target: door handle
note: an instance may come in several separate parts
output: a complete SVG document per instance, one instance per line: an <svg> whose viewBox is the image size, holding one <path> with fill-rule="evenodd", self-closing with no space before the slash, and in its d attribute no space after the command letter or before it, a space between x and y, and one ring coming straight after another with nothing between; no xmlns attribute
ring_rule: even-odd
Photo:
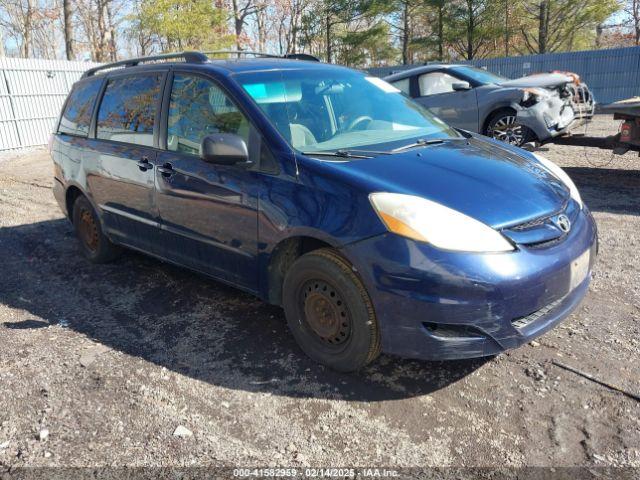
<svg viewBox="0 0 640 480"><path fill-rule="evenodd" d="M174 171L171 164L169 163L165 163L164 165L157 167L157 171L161 173L163 176L167 177L171 176L174 172Z"/></svg>
<svg viewBox="0 0 640 480"><path fill-rule="evenodd" d="M137 162L137 165L141 171L145 171L153 168L153 164L149 163L148 157L144 156L145 157L142 157L140 161Z"/></svg>

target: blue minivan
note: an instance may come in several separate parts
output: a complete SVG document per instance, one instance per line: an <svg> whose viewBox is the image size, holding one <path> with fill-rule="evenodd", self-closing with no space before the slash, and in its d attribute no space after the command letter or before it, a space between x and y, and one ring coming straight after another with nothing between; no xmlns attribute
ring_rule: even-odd
<svg viewBox="0 0 640 480"><path fill-rule="evenodd" d="M269 57L214 60L198 51L117 62L90 70L72 87L50 145L55 168L54 195L75 228L84 255L96 263L114 259L123 246L195 270L283 307L290 330L303 351L313 359L339 371L354 371L370 363L382 352L414 358L438 360L490 356L520 345L549 330L575 309L587 291L597 251L597 226L574 184L562 169L543 157L491 139L448 126L390 84L361 72L308 60Z"/></svg>

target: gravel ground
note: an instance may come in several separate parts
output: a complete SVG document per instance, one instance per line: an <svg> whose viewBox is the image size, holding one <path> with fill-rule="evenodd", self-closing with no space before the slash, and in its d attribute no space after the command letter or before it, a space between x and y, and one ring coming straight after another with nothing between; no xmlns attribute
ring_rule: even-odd
<svg viewBox="0 0 640 480"><path fill-rule="evenodd" d="M543 146L541 153L566 168L594 213L600 229L601 250L586 300L563 324L531 344L491 359L453 362L419 362L384 356L362 373L351 375L334 374L304 357L288 334L282 311L255 298L189 272L131 252L112 264L97 266L83 260L69 224L60 214L51 192L51 163L43 149L2 156L0 171L0 472L23 466L101 467L106 466L378 466L397 467L460 466L491 467L553 466L640 466L640 402L553 365L557 360L640 395L640 291L640 159L634 154L613 157L608 151L565 145ZM589 126L589 134L610 134L618 128L610 117L600 116Z"/></svg>

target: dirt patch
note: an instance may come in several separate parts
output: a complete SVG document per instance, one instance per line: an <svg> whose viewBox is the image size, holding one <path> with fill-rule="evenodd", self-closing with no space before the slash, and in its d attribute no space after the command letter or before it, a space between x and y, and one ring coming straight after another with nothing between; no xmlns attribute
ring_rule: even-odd
<svg viewBox="0 0 640 480"><path fill-rule="evenodd" d="M111 265L91 265L81 257L69 223L61 215L51 195L51 164L45 151L28 152L0 162L0 467L41 466L199 466L268 465L501 466L579 465L640 466L640 403L552 365L553 358L640 394L640 254L640 159L632 154L614 158L608 151L551 144L539 152L563 166L578 185L599 226L601 247L590 291L580 308L565 322L535 343L492 359L443 363L410 361L385 356L359 375L340 375L327 370L304 357L288 334L282 311L216 282L131 252ZM608 135L617 129L610 117L599 116L588 130Z"/></svg>

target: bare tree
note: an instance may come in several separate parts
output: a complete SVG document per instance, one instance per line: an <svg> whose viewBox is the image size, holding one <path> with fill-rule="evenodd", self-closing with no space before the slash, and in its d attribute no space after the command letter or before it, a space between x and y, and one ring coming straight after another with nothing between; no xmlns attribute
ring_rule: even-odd
<svg viewBox="0 0 640 480"><path fill-rule="evenodd" d="M31 43L34 11L33 4L33 0L0 0L0 24L7 32L10 37L14 39L19 48L21 56L26 58L30 56L31 52Z"/></svg>
<svg viewBox="0 0 640 480"><path fill-rule="evenodd" d="M260 0L256 2L256 13L251 17L256 34L255 43L259 51L267 51L271 48L281 54L294 53L299 49L299 38L302 28L302 17L305 6L309 6L309 0Z"/></svg>
<svg viewBox="0 0 640 480"><path fill-rule="evenodd" d="M32 29L34 9L32 0L26 0L26 9L24 10L23 21L24 28L22 33L23 37L22 51L22 55L24 58L28 58L30 54Z"/></svg>
<svg viewBox="0 0 640 480"><path fill-rule="evenodd" d="M257 45L258 51L262 52L266 51L267 33L267 26L268 20L267 15L267 11L268 5L264 2L259 3L259 7L254 16L257 33Z"/></svg>
<svg viewBox="0 0 640 480"><path fill-rule="evenodd" d="M285 0L277 3L276 17L278 24L278 41L281 54L288 53L296 53L298 49L298 36L301 28L302 16L304 5L303 0Z"/></svg>
<svg viewBox="0 0 640 480"><path fill-rule="evenodd" d="M634 41L635 45L640 45L640 0L628 0L626 4L624 9L629 17L628 23L633 33L634 37Z"/></svg>
<svg viewBox="0 0 640 480"><path fill-rule="evenodd" d="M75 2L77 14L84 37L84 42L91 53L92 60L99 62L112 61L117 59L117 51L115 33L116 23L112 15L113 10L114 0L78 0Z"/></svg>
<svg viewBox="0 0 640 480"><path fill-rule="evenodd" d="M38 58L42 58L53 59L57 58L60 45L61 35L60 28L60 11L59 6L52 2L48 4L42 4L34 9L33 16L33 29L31 42L32 46L31 56Z"/></svg>
<svg viewBox="0 0 640 480"><path fill-rule="evenodd" d="M75 59L74 51L73 46L73 30L72 19L71 0L63 0L63 23L64 33L65 49L66 59L71 60Z"/></svg>
<svg viewBox="0 0 640 480"><path fill-rule="evenodd" d="M141 16L142 0L136 0L133 6L130 21L125 32L126 37L134 46L132 53L136 56L144 56L148 55L153 51L155 39L147 24Z"/></svg>
<svg viewBox="0 0 640 480"><path fill-rule="evenodd" d="M236 46L238 50L241 50L243 45L243 31L249 17L256 14L261 6L254 0L231 0L231 4L233 17L234 30L236 41Z"/></svg>
<svg viewBox="0 0 640 480"><path fill-rule="evenodd" d="M6 34L17 45L19 55L26 58L32 57L55 58L59 45L59 28L57 24L59 17L59 9L53 1L45 1L38 4L36 0L0 0L0 26Z"/></svg>

